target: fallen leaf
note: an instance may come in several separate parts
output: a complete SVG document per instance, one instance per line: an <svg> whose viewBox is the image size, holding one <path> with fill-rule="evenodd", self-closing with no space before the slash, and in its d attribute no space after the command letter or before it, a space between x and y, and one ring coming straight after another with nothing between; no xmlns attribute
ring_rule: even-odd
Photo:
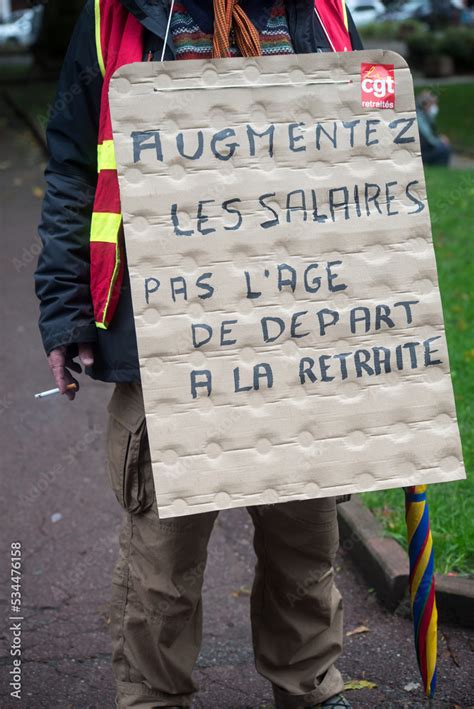
<svg viewBox="0 0 474 709"><path fill-rule="evenodd" d="M411 692L417 690L420 686L420 684L416 682L411 682L404 686L404 690L408 692Z"/></svg>
<svg viewBox="0 0 474 709"><path fill-rule="evenodd" d="M40 187L36 186L32 188L32 192L33 196L39 199L42 199L44 195L44 190Z"/></svg>
<svg viewBox="0 0 474 709"><path fill-rule="evenodd" d="M368 689L372 689L377 688L377 684L370 681L361 679L362 680L350 680L344 684L344 688L346 691L355 690Z"/></svg>
<svg viewBox="0 0 474 709"><path fill-rule="evenodd" d="M241 596L250 595L251 591L250 587L245 586L241 586L237 591L232 592L232 596L237 598Z"/></svg>
<svg viewBox="0 0 474 709"><path fill-rule="evenodd" d="M359 625L352 630L347 632L346 635L348 637L355 635L371 632L369 628L367 626L363 625Z"/></svg>

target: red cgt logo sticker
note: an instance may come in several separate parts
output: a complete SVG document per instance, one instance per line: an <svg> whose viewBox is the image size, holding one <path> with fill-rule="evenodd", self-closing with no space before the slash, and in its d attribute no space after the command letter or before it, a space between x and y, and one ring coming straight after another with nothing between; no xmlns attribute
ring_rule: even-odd
<svg viewBox="0 0 474 709"><path fill-rule="evenodd" d="M377 64L361 63L361 102L363 108L394 109L395 105L395 77L393 64Z"/></svg>

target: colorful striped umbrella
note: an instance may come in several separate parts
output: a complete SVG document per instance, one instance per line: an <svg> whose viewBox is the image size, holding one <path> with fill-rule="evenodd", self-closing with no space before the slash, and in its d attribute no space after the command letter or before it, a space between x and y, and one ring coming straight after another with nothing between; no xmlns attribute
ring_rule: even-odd
<svg viewBox="0 0 474 709"><path fill-rule="evenodd" d="M429 513L426 495L426 485L405 488L406 506L406 519L408 535L410 568L410 590L411 606L414 624L416 653L426 695L431 698L434 694L436 685L437 633L437 613L435 591L433 542L430 527Z"/></svg>

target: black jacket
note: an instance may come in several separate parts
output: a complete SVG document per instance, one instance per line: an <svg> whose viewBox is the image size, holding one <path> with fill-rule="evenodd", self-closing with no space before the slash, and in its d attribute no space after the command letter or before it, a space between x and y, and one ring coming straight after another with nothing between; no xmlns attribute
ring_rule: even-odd
<svg viewBox="0 0 474 709"><path fill-rule="evenodd" d="M97 175L97 142L102 80L97 58L95 43L94 1L88 0L75 28L60 76L56 97L51 109L47 130L47 136L50 158L45 174L47 183L39 232L43 245L35 275L36 292L40 302L40 329L46 352L62 345L68 346L71 356L75 356L78 342L95 343L95 365L86 371L94 378L112 382L134 381L140 378L129 281L126 273L118 308L108 331L95 328L89 284L89 233ZM314 0L287 0L287 12L290 32L296 53L329 51L327 39L314 13ZM161 56L166 29L169 3L164 0L121 0L122 4L145 26L145 57L151 49L156 60ZM212 16L212 0L184 0L202 27ZM269 2L248 0L248 13L257 26L263 15L257 12ZM352 20L349 16L351 38L354 49L361 49L362 45ZM169 39L165 57L168 61L175 57L173 44Z"/></svg>

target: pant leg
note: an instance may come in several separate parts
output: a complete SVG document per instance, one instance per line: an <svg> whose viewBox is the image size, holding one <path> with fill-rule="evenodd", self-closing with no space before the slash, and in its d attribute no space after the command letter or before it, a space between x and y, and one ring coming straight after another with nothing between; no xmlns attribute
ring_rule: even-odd
<svg viewBox="0 0 474 709"><path fill-rule="evenodd" d="M448 166L451 159L452 150L450 146L440 141L435 146L430 145L422 148L422 156L423 162L427 165Z"/></svg>
<svg viewBox="0 0 474 709"><path fill-rule="evenodd" d="M251 599L252 633L257 671L273 683L277 709L294 709L325 701L344 689L342 678L334 664L342 651L342 598L335 585L333 566L339 540L335 498L318 499L247 508L255 524L254 546L257 556L256 572Z"/></svg>
<svg viewBox="0 0 474 709"><path fill-rule="evenodd" d="M146 709L162 706L190 705L195 686L192 679L192 672L201 644L202 618L201 590L207 555L207 544L217 513L210 513L160 520L157 511L141 393L139 385L117 385L109 407L108 452L109 477L116 495L124 510L124 519L119 539L119 557L113 573L111 614L112 664L117 686L117 706L121 709L137 708Z"/></svg>

